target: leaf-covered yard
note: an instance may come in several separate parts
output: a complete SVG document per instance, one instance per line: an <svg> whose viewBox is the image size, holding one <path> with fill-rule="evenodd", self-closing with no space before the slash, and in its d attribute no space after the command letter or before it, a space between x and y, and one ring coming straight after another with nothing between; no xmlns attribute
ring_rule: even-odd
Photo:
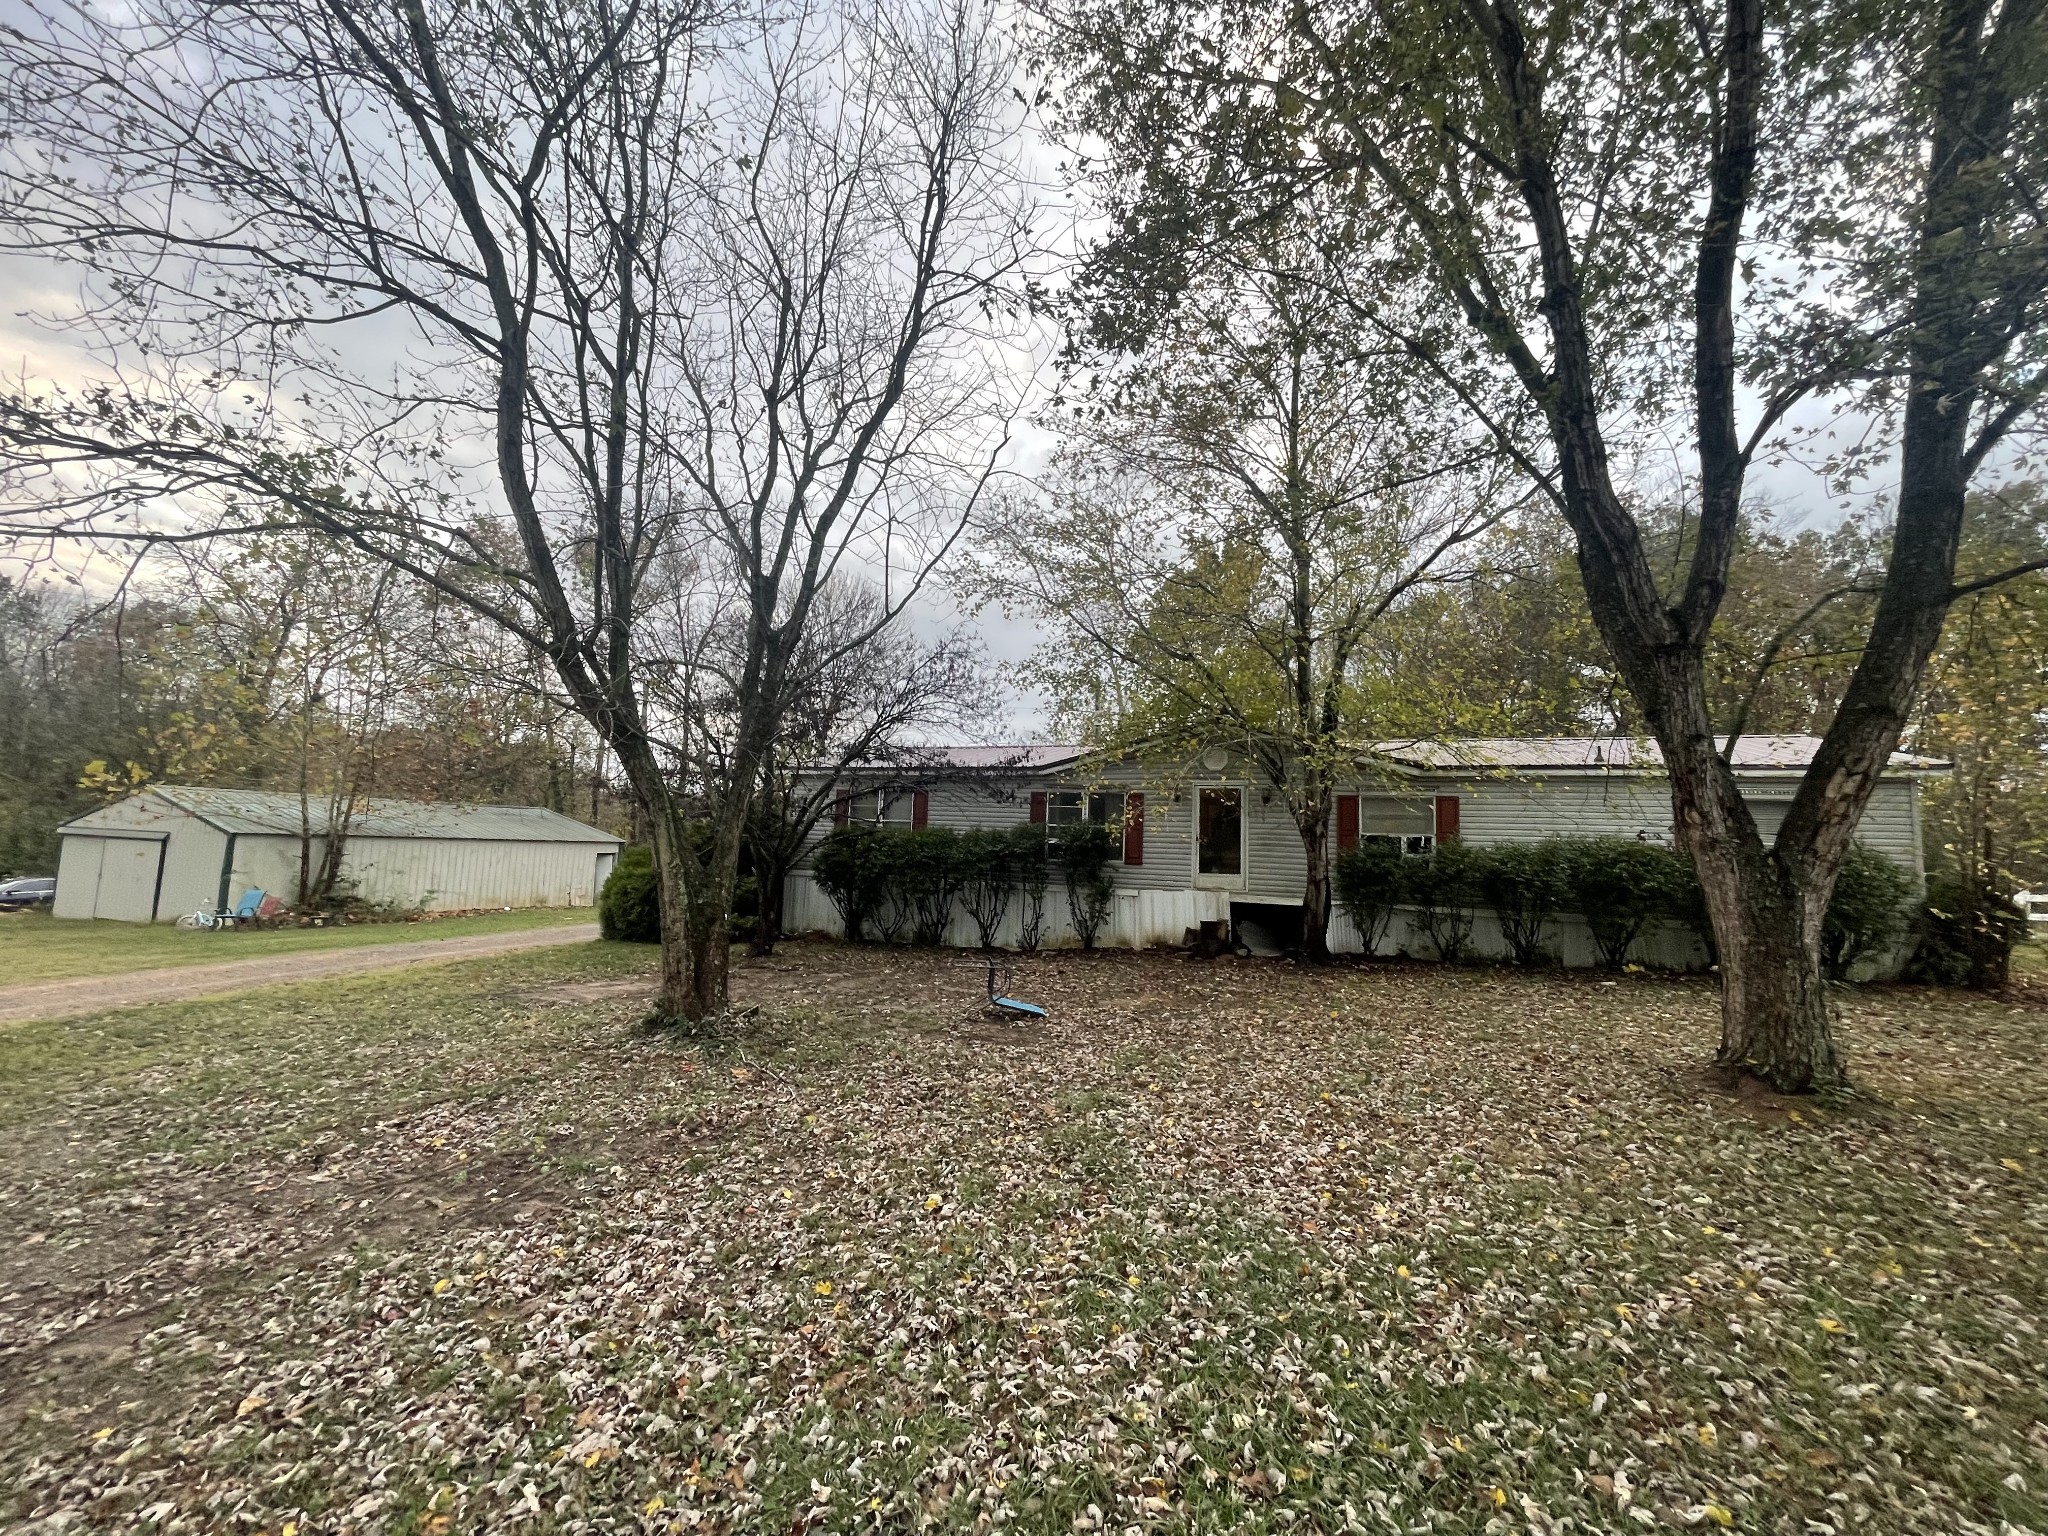
<svg viewBox="0 0 2048 1536"><path fill-rule="evenodd" d="M1017 990L1053 1005L1049 1028L990 1023L974 1007L981 977L938 955L795 946L737 978L759 1013L744 1039L710 1054L633 1029L646 954L601 946L0 1033L0 1518L30 1530L343 1531L1477 1530L2044 1531L2048 1508L2048 1009L1895 990L1850 995L1843 1026L1867 1096L1833 1107L1728 1098L1704 1080L1713 998L1698 982L1054 955L1023 968Z"/></svg>

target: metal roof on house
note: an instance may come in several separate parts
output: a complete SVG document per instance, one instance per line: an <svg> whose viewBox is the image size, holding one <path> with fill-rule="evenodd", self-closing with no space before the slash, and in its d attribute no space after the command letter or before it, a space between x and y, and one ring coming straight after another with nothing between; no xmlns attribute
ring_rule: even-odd
<svg viewBox="0 0 2048 1536"><path fill-rule="evenodd" d="M361 803L347 824L349 836L361 838L428 838L485 841L620 844L618 837L541 807L425 802L373 796ZM298 795L271 791L158 785L141 792L186 811L222 831L238 834L300 836L303 827L301 802ZM324 797L315 796L307 808L315 835L325 833L328 804ZM86 831L90 816L68 824Z"/></svg>
<svg viewBox="0 0 2048 1536"><path fill-rule="evenodd" d="M1657 744L1643 737L1489 737L1456 739L1413 738L1376 742L1361 749L1361 760L1375 760L1418 771L1497 770L1505 772L1620 772L1642 774L1662 772L1662 756ZM857 765L857 771L927 769L1032 773L1061 767L1088 756L1089 749L1072 742L999 746L962 745L921 748L909 762ZM1737 739L1730 760L1739 772L1802 771L1814 758L1822 737L1802 734L1755 734ZM1940 758L1900 751L1892 753L1887 766L1892 771L1945 771L1953 765Z"/></svg>
<svg viewBox="0 0 2048 1536"><path fill-rule="evenodd" d="M848 765L855 772L891 771L913 773L919 770L1032 771L1070 762L1083 754L1083 747L1073 744L1031 744L985 745L924 745L904 750L902 757ZM830 771L822 767L814 771Z"/></svg>
<svg viewBox="0 0 2048 1536"><path fill-rule="evenodd" d="M1659 746L1648 739L1609 737L1545 737L1541 738L1475 738L1455 740L1415 739L1374 743L1370 755L1416 769L1491 768L1526 771L1551 770L1661 772L1663 760ZM1822 738L1815 735L1748 735L1737 739L1729 761L1738 771L1804 770L1817 754ZM1887 766L1894 770L1942 770L1953 766L1944 760L1901 751L1892 753Z"/></svg>

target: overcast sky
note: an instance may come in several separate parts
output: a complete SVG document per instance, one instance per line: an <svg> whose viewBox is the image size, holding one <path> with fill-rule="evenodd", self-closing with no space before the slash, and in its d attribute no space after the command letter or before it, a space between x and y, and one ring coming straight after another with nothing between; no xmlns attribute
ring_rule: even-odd
<svg viewBox="0 0 2048 1536"><path fill-rule="evenodd" d="M96 370L74 335L41 324L33 316L64 315L76 307L76 279L52 263L0 255L0 292L9 296L0 319L0 364L12 377L74 384ZM1751 489L1794 525L1829 527L1851 507L1868 504L1869 498L1833 496L1813 466L1826 456L1824 436L1799 456L1806 462L1760 463L1752 474ZM1032 129L1023 162L1043 188L1044 234L1057 250L1070 253L1080 249L1087 235L1087 210L1060 190L1059 152ZM992 657L1003 664L1021 661L1039 640L1038 626L991 611L967 616L981 634ZM1028 477L1041 468L1057 442L1051 432L1028 416L1016 423L1006 461L1012 473ZM1045 717L1041 702L1019 693L1007 722L992 723L990 733L1027 739L1042 732ZM399 337L370 325L353 328L346 344L357 349L364 368L375 368L379 351L402 343ZM921 608L920 622L928 627L959 622L962 616L947 591L933 590ZM73 552L65 563L95 585L103 582L113 566ZM1020 356L1018 365L1049 383L1049 336L1035 358ZM1797 418L1796 426L1821 434L1828 427L1828 412L1816 405ZM1684 464L1688 445L1674 435L1670 462ZM10 0L0 0L0 16L10 8Z"/></svg>

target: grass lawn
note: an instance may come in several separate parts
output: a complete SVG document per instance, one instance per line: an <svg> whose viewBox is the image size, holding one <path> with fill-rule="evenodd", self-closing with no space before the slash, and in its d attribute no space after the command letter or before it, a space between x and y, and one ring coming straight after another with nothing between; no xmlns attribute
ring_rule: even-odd
<svg viewBox="0 0 2048 1536"><path fill-rule="evenodd" d="M1841 1025L1864 1091L1830 1106L1722 1094L1700 1072L1714 1032L1712 992L1696 982L1059 955L1022 966L1015 990L1052 1005L1050 1025L1023 1029L978 1016L979 976L937 955L801 945L739 968L735 990L760 1008L745 1038L706 1050L634 1029L651 956L604 944L0 1032L0 1527L201 1532L1475 1531L2044 1532L2048 1513L2048 1006L1889 989L1848 994Z"/></svg>
<svg viewBox="0 0 2048 1536"><path fill-rule="evenodd" d="M508 932L564 923L595 922L595 910L588 908L535 908L416 922L364 924L322 928L210 932L181 930L170 924L133 924L94 920L55 920L44 913L0 914L0 983L45 981L365 945Z"/></svg>

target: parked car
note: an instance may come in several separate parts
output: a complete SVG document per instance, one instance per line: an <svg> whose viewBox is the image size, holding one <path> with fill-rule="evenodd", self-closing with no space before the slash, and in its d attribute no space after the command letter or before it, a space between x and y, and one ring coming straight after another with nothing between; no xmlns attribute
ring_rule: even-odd
<svg viewBox="0 0 2048 1536"><path fill-rule="evenodd" d="M53 904L57 881L54 877L32 877L0 882L0 910L21 910L38 906L47 906Z"/></svg>

